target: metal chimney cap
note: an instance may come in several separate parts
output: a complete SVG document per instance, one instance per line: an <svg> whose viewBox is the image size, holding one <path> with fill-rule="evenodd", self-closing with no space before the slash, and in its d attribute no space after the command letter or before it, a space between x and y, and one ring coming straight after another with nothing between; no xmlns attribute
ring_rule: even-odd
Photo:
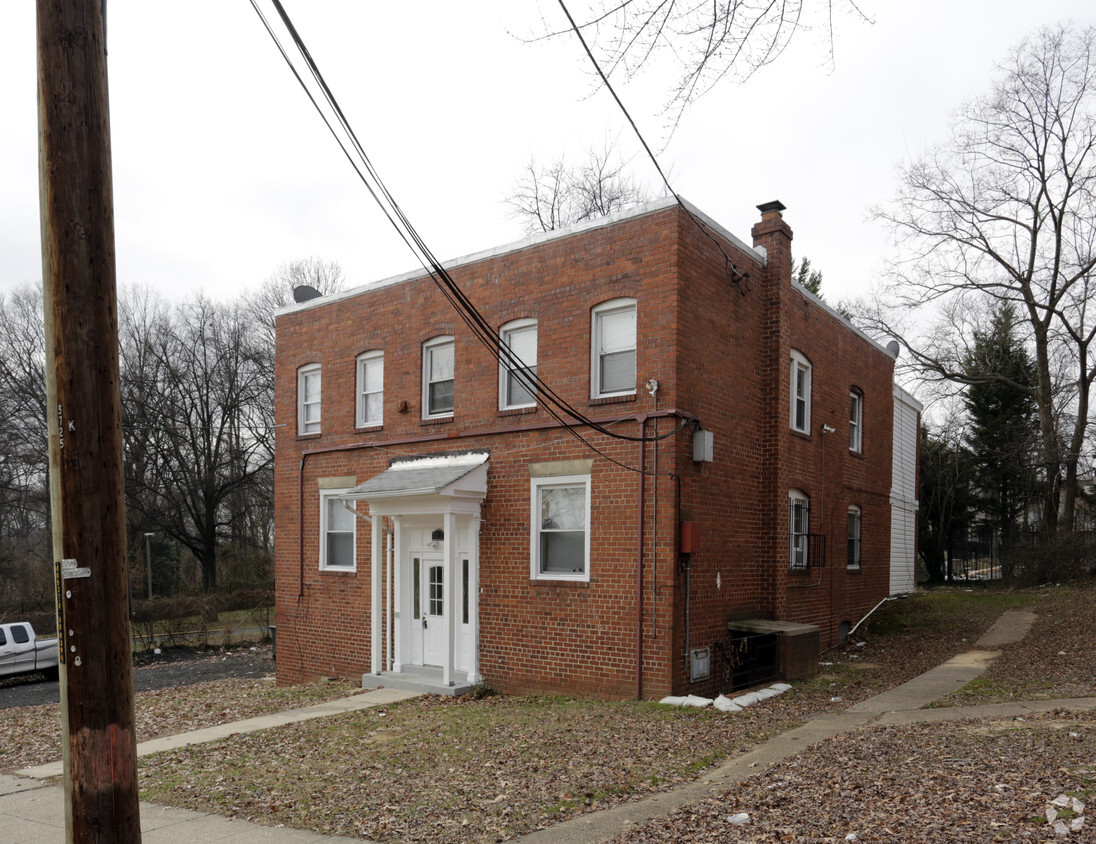
<svg viewBox="0 0 1096 844"><path fill-rule="evenodd" d="M775 200L770 202L764 203L756 206L761 213L764 214L771 212L775 212L779 213L786 210L786 206L778 200Z"/></svg>

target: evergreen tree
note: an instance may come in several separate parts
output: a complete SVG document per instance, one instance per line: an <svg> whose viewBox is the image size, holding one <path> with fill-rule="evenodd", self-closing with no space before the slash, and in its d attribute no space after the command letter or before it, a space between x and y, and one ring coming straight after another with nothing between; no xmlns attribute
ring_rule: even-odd
<svg viewBox="0 0 1096 844"><path fill-rule="evenodd" d="M797 262L793 262L792 275L795 281L809 291L820 298L822 298L821 290L822 280L822 274L820 270L811 270L811 262L808 257L804 257Z"/></svg>
<svg viewBox="0 0 1096 844"><path fill-rule="evenodd" d="M918 543L920 556L930 583L939 583L950 579L949 560L967 533L972 512L971 483L973 468L970 452L948 434L946 428L935 435L922 425L920 434L921 444L919 458L919 489L920 511L918 522Z"/></svg>
<svg viewBox="0 0 1096 844"><path fill-rule="evenodd" d="M988 330L975 332L973 345L964 359L965 374L970 380L964 401L969 420L965 443L972 455L979 508L999 530L1002 542L1007 546L1022 525L1024 513L1034 494L1038 423L1035 393L1037 380L1035 363L1018 335L1015 308L1006 302L994 312Z"/></svg>

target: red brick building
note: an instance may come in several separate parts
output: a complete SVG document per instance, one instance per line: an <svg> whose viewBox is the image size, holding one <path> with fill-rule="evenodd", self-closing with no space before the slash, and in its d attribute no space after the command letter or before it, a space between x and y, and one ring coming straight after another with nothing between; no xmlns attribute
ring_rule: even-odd
<svg viewBox="0 0 1096 844"><path fill-rule="evenodd" d="M916 455L894 452L894 357L791 280L791 233L778 202L764 206L750 247L694 208L669 200L452 262L446 269L520 363L499 364L425 274L412 274L291 306L277 317L276 577L278 682L360 673L370 686L429 681L451 690L480 681L511 692L544 691L616 697L724 690L745 630L767 633L755 641L778 645L780 671L798 675L888 593L895 550L892 546L893 466L912 476ZM554 418L523 372L527 368L597 427ZM773 663L761 650L747 661Z"/></svg>

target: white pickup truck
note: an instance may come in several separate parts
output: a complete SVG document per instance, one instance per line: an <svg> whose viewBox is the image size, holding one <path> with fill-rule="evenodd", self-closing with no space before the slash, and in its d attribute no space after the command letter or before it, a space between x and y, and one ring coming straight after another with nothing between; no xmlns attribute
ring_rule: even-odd
<svg viewBox="0 0 1096 844"><path fill-rule="evenodd" d="M47 679L56 679L58 675L58 642L57 638L38 639L31 625L26 622L0 623L0 677L32 673L41 673L46 675Z"/></svg>

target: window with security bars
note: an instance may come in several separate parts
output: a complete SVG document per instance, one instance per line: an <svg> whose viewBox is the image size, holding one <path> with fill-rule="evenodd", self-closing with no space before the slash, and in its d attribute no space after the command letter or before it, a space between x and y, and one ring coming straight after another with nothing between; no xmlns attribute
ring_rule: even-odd
<svg viewBox="0 0 1096 844"><path fill-rule="evenodd" d="M788 564L791 569L807 569L809 564L809 499L802 493L797 490L792 490L789 495L789 549Z"/></svg>

